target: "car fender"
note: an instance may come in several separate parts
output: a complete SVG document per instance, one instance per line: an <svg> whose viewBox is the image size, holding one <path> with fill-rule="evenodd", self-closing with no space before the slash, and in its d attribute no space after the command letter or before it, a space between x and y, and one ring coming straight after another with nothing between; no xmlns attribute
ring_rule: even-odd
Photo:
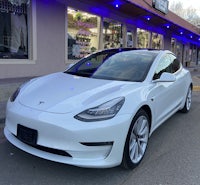
<svg viewBox="0 0 200 185"><path fill-rule="evenodd" d="M148 107L150 111L151 116L150 118L151 122L150 125L152 123L154 119L153 112L153 103L150 97L148 96L151 89L151 86L144 86L136 92L132 93L131 93L127 96L125 101L126 105L123 107L128 107L127 111L123 110L121 112L125 113L125 112L131 115L130 121L131 119L132 121L134 117L139 110L144 107Z"/></svg>

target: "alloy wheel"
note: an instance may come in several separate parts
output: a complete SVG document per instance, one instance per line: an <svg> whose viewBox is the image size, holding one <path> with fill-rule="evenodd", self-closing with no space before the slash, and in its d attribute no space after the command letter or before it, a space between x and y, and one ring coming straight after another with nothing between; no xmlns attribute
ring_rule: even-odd
<svg viewBox="0 0 200 185"><path fill-rule="evenodd" d="M186 101L186 106L187 110L190 110L192 101L192 92L191 88L189 88Z"/></svg>
<svg viewBox="0 0 200 185"><path fill-rule="evenodd" d="M132 163L137 164L142 158L143 157L147 146L149 134L149 125L147 116L141 115L136 121L132 129L130 138L129 143L129 152L130 158L132 162Z"/></svg>

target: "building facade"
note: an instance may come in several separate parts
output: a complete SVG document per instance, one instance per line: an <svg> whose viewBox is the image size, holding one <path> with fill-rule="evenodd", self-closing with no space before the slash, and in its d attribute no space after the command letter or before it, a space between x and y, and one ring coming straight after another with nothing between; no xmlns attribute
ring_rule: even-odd
<svg viewBox="0 0 200 185"><path fill-rule="evenodd" d="M190 61L198 65L198 56L200 45L200 36L198 28L195 27L168 10L168 0L163 0L159 1L153 0L147 0L145 1L137 0L59 0L0 0L0 79L39 76L58 71L63 71L69 63L74 63L81 58L95 51L109 48L128 47L163 49L167 49L173 51L182 62L184 66L188 65Z"/></svg>

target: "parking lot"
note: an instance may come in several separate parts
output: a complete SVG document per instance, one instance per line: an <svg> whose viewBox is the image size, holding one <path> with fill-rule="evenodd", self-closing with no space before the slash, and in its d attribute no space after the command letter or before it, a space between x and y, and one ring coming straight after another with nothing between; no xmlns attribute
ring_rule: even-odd
<svg viewBox="0 0 200 185"><path fill-rule="evenodd" d="M112 184L119 185L181 185L199 185L200 179L200 143L200 124L199 120L200 104L200 92L196 90L193 94L193 103L191 111L187 114L177 113L154 132L150 139L149 145L144 159L140 165L135 169L131 171L125 170L121 167L117 167L109 169L90 169L80 168L44 160L26 153L11 145L3 136L3 124L0 124L0 162L1 166L0 177L0 185L58 185L80 185L85 184L90 185L108 185Z"/></svg>

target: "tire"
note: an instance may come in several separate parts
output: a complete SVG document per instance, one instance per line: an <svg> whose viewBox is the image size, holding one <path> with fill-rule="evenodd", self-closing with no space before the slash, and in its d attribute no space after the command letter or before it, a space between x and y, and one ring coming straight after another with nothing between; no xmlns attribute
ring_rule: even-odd
<svg viewBox="0 0 200 185"><path fill-rule="evenodd" d="M192 102L192 88L191 85L188 89L188 90L185 102L183 109L179 110L183 113L188 113L190 110Z"/></svg>
<svg viewBox="0 0 200 185"><path fill-rule="evenodd" d="M132 121L131 125L129 129L125 144L123 157L121 166L127 169L132 169L139 165L143 158L147 147L149 136L149 130L150 120L148 114L142 109L140 109L137 113Z"/></svg>

